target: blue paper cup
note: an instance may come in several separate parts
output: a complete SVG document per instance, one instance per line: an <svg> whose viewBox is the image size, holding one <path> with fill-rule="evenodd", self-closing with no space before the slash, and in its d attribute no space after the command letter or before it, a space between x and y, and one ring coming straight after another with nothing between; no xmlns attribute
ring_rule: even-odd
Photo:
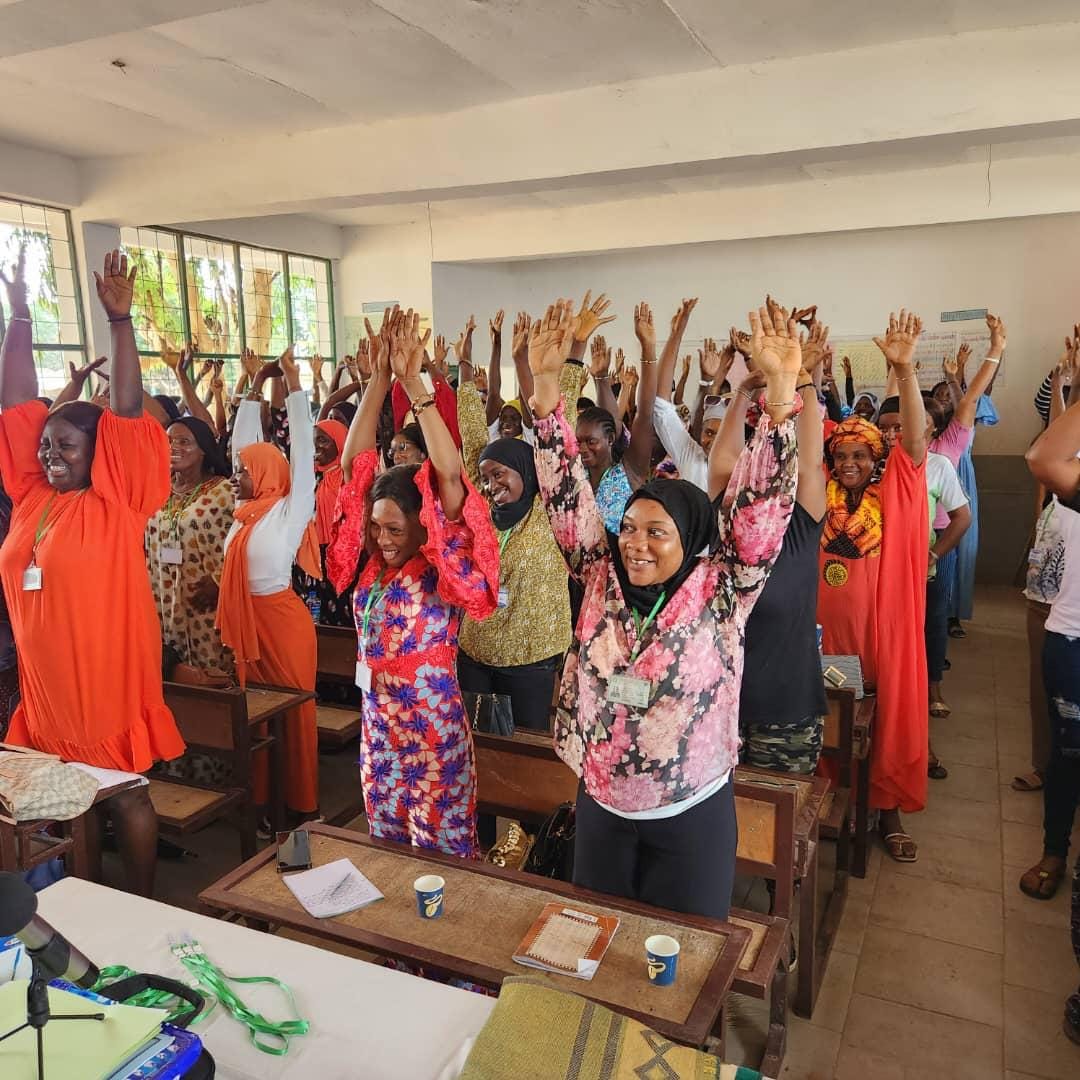
<svg viewBox="0 0 1080 1080"><path fill-rule="evenodd" d="M816 624L816 637L819 654L820 656L823 651L823 628L821 624Z"/></svg>
<svg viewBox="0 0 1080 1080"><path fill-rule="evenodd" d="M445 880L439 875L425 875L415 880L414 887L416 894L418 913L422 919L434 919L439 917L443 914Z"/></svg>
<svg viewBox="0 0 1080 1080"><path fill-rule="evenodd" d="M649 981L655 986L667 986L672 984L676 977L680 946L677 940L667 935L660 934L647 937L645 944L647 959L647 970Z"/></svg>

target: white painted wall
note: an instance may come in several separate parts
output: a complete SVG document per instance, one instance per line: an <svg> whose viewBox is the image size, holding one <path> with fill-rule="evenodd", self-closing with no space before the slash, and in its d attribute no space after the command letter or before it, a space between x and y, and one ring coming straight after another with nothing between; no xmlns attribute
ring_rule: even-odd
<svg viewBox="0 0 1080 1080"><path fill-rule="evenodd" d="M1021 454L1040 427L1030 403L1036 386L1059 356L1063 336L1080 317L1080 271L1071 253L1080 241L1080 214L692 245L584 257L480 264L434 264L433 273L436 330L450 337L473 311L479 324L500 305L511 313L523 306L535 314L557 296L581 296L587 288L608 293L620 318L606 329L609 342L636 353L632 330L632 305L642 297L651 302L663 327L682 296L697 295L701 298L687 337L724 336L732 322L744 323L749 308L760 303L767 289L787 303L816 304L836 335L876 333L884 327L889 310L905 304L922 313L930 330L939 329L938 316L942 310L985 307L1002 314L1009 328L1009 349L994 397L1004 422L979 434L976 451L986 454Z"/></svg>
<svg viewBox="0 0 1080 1080"><path fill-rule="evenodd" d="M79 203L81 190L77 164L74 159L63 155L47 152L5 141L0 141L0 196L68 208Z"/></svg>

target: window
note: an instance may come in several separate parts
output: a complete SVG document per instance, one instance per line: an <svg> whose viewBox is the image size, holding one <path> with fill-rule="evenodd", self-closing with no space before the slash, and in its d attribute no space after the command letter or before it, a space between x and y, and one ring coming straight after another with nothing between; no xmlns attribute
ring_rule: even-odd
<svg viewBox="0 0 1080 1080"><path fill-rule="evenodd" d="M149 391L176 394L175 382L160 360L162 344L177 351L190 339L197 343L201 358L224 360L226 384L234 386L240 374L240 355L248 347L263 358L277 357L292 340L298 357L310 357L317 352L331 362L335 355L331 268L327 260L162 229L122 227L121 244L130 257L136 259L140 270L133 310L138 346L144 360L143 379ZM302 367L305 384L311 375Z"/></svg>
<svg viewBox="0 0 1080 1080"><path fill-rule="evenodd" d="M34 352L41 393L53 397L68 381L68 363L85 364L85 344L81 300L76 272L69 215L64 210L32 204L0 200L0 264L8 268L16 261L21 243L27 246L26 272L33 329Z"/></svg>

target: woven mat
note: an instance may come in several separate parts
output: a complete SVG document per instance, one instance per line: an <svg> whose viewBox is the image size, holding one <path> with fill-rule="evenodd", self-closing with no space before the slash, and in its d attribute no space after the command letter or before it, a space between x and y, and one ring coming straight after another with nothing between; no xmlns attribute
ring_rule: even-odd
<svg viewBox="0 0 1080 1080"><path fill-rule="evenodd" d="M740 782L767 787L789 789L796 791L796 818L814 791L814 777L795 774L782 774L771 772L764 776L745 766L737 766L735 770L735 779Z"/></svg>
<svg viewBox="0 0 1080 1080"><path fill-rule="evenodd" d="M738 965L739 971L752 971L756 963L768 931L768 926L758 922L743 919L732 913L727 920L731 923L750 931L751 937Z"/></svg>
<svg viewBox="0 0 1080 1080"><path fill-rule="evenodd" d="M359 911L326 921L435 950L451 957L482 964L508 974L522 974L529 970L512 962L512 954L546 903L558 902L589 911L589 907L548 891L449 867L423 862L408 853L376 849L314 833L311 838L313 866L348 857L384 893L385 899ZM729 939L725 933L700 930L614 909L603 909L619 915L620 926L591 984L568 977L536 973L558 988L583 993L615 1008L640 1012L674 1023L685 1022L703 984ZM648 935L665 932L680 941L679 975L675 984L661 989L650 984L647 977L644 943ZM232 887L231 892L268 904L302 911L271 862ZM426 921L418 918L413 883L419 875L436 872L445 878L445 913L440 919Z"/></svg>

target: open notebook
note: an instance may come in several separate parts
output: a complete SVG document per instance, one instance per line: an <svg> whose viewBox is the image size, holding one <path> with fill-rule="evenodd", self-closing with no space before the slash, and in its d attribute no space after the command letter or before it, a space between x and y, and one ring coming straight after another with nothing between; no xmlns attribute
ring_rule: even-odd
<svg viewBox="0 0 1080 1080"><path fill-rule="evenodd" d="M619 925L618 917L593 913L554 902L547 904L513 955L514 962L527 966L586 980L592 979Z"/></svg>

